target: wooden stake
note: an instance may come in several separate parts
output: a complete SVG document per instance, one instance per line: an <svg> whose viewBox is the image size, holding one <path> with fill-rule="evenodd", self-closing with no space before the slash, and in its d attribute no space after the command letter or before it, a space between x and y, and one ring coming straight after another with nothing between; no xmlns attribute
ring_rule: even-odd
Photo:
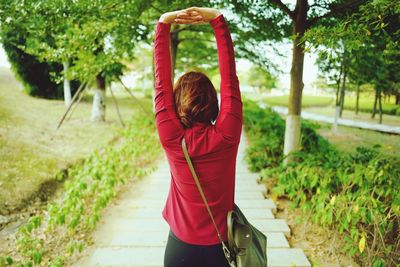
<svg viewBox="0 0 400 267"><path fill-rule="evenodd" d="M111 87L111 84L109 88L110 89L111 95L116 108L120 123L121 123L122 127L125 127L125 125L122 119L118 105L117 101L113 93L113 91Z"/></svg>
<svg viewBox="0 0 400 267"><path fill-rule="evenodd" d="M142 106L140 102L125 85L119 77L118 78L119 82L123 85L124 88L131 96L132 97L137 101L139 105L146 114L151 115L153 115L149 113L151 112L149 112Z"/></svg>
<svg viewBox="0 0 400 267"><path fill-rule="evenodd" d="M65 119L66 116L70 110L76 99L79 94L83 89L84 88L86 88L87 82L83 82L78 89L67 109L61 119L56 129L58 130L62 124Z"/></svg>

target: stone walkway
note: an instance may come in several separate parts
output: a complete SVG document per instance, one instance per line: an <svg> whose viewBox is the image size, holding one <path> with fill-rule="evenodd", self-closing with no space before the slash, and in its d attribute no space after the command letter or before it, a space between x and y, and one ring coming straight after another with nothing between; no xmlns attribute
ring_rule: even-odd
<svg viewBox="0 0 400 267"><path fill-rule="evenodd" d="M338 124L341 125L352 127L365 129L387 133L400 135L400 126L392 126L383 124L373 123L366 122L349 119L338 118ZM322 115L313 113L312 112L302 111L300 116L305 119L333 124L334 120L333 116ZM280 114L287 115L288 111L288 107L275 106L271 106L272 109ZM264 108L269 105L267 105L259 100L260 107Z"/></svg>
<svg viewBox="0 0 400 267"><path fill-rule="evenodd" d="M72 266L130 266L135 267L144 266L148 267L152 266L159 267L163 266L163 260L169 227L162 217L161 213L168 193L170 178L169 166L164 154L157 170L134 186L121 194L117 202L108 208L102 217L94 234L94 245L86 249L78 261ZM285 220L273 218L277 207L272 200L263 198L264 186L257 184L257 174L249 171L244 160L245 140L243 129L237 160L236 190L235 201L252 224L266 234L268 239L267 249L268 257L268 267L312 266L300 248L290 248L286 236L290 236L290 229Z"/></svg>

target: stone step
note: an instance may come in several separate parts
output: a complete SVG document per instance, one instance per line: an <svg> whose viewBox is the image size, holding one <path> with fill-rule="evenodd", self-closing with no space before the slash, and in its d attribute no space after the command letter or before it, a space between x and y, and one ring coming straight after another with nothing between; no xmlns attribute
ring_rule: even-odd
<svg viewBox="0 0 400 267"><path fill-rule="evenodd" d="M148 232L139 231L135 232L119 232L114 235L108 247L165 247L167 242L168 236L168 232L161 232L163 231L155 232ZM289 245L283 233L269 232L265 232L267 239L267 248L289 248Z"/></svg>
<svg viewBox="0 0 400 267"><path fill-rule="evenodd" d="M272 199L268 199L259 200L239 199L235 199L235 203L238 205L241 210L254 209L272 209L274 213L275 211L276 213L276 206Z"/></svg>
<svg viewBox="0 0 400 267"><path fill-rule="evenodd" d="M167 232L169 229L169 225L165 221L160 219L156 220L149 218L119 218L115 218L111 224L107 226L109 231L122 232L128 233L129 232L136 232L140 231L145 232L156 232L163 231ZM259 230L263 232L279 232L283 233L288 236L290 235L290 229L287 224L285 220L279 219L256 219L248 218L249 222Z"/></svg>
<svg viewBox="0 0 400 267"><path fill-rule="evenodd" d="M163 220L162 215L162 208L152 207L145 207L127 208L123 206L115 206L112 210L118 214L118 218L123 219L129 219L140 218L147 219L145 218L158 219ZM271 209L264 209L260 210L256 209L247 209L242 211L246 217L246 218L250 219L274 219L273 213Z"/></svg>
<svg viewBox="0 0 400 267"><path fill-rule="evenodd" d="M128 209L122 205L113 207L113 213L118 214L118 218L158 218L163 219L161 215L162 208L154 207L133 207ZM246 218L259 219L273 219L274 217L273 213L271 209L261 209L263 210L255 209L241 209L244 214Z"/></svg>
<svg viewBox="0 0 400 267"><path fill-rule="evenodd" d="M290 236L290 229L285 220L281 219L250 219L249 217L248 221L255 227L262 232L279 232L283 233L287 236Z"/></svg>
<svg viewBox="0 0 400 267"><path fill-rule="evenodd" d="M239 208L243 210L250 209L272 209L275 213L276 211L276 206L274 202L270 199L258 199L260 200L245 199L237 198L239 199L235 199L235 203L239 206ZM126 208L131 209L129 208L148 207L157 207L159 208L164 207L166 198L154 198L152 199L136 199L126 204Z"/></svg>
<svg viewBox="0 0 400 267"><path fill-rule="evenodd" d="M235 199L246 199L261 200L265 199L262 191L261 190L259 191L255 191L251 192L247 191L239 191L235 192Z"/></svg>
<svg viewBox="0 0 400 267"><path fill-rule="evenodd" d="M150 183L154 186L155 185L162 186L163 188L165 187L169 189L171 178L170 176L164 176L160 178L152 178L154 177L149 178L146 182ZM238 178L240 179L235 179L235 183L236 187L241 186L263 186L262 184L258 184L256 180L254 179L250 179L244 178L242 179ZM193 179L193 183L194 185L194 181Z"/></svg>
<svg viewBox="0 0 400 267"><path fill-rule="evenodd" d="M165 249L164 247L124 247L122 248L97 248L94 252L87 260L79 263L85 265L75 265L78 266L123 266L140 267L138 266L147 267L162 267ZM271 248L267 250L268 267L290 267L294 266L299 267L310 267L311 265L301 250L297 248Z"/></svg>
<svg viewBox="0 0 400 267"><path fill-rule="evenodd" d="M311 265L307 258L304 254L302 250L303 249L295 248L272 248L267 250L268 263L268 267L285 267L289 266L304 267L311 267Z"/></svg>
<svg viewBox="0 0 400 267"><path fill-rule="evenodd" d="M247 219L273 219L275 218L271 209L261 209L263 210L255 209L248 209L242 210L241 208L242 213L244 214Z"/></svg>
<svg viewBox="0 0 400 267"><path fill-rule="evenodd" d="M245 189L247 188L242 188L242 190L236 190L235 195L235 199L265 199L263 194L263 190L262 189L258 187L253 187L255 188L248 188L248 190ZM166 198L168 194L168 190L166 189L161 189L161 187L159 191L155 190L143 191L144 190L138 191L138 196L142 199L166 199Z"/></svg>

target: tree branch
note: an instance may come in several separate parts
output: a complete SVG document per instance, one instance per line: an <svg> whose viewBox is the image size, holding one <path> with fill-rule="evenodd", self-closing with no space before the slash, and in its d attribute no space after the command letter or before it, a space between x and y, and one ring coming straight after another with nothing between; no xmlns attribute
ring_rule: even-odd
<svg viewBox="0 0 400 267"><path fill-rule="evenodd" d="M167 13L163 11L152 4L150 6L154 9L162 14Z"/></svg>
<svg viewBox="0 0 400 267"><path fill-rule="evenodd" d="M330 7L326 5L322 5L317 2L316 2L308 7L310 7L310 8L314 7L318 7L322 8L327 9Z"/></svg>
<svg viewBox="0 0 400 267"><path fill-rule="evenodd" d="M179 42L179 43L185 41L192 41L194 40L204 42L215 43L214 41L198 38L182 38L184 39L180 39Z"/></svg>
<svg viewBox="0 0 400 267"><path fill-rule="evenodd" d="M197 32L206 32L211 33L211 31L209 30L202 30L198 28L196 28L192 26L185 26L187 27L183 27L175 31L178 32L184 31Z"/></svg>
<svg viewBox="0 0 400 267"><path fill-rule="evenodd" d="M287 6L280 0L269 0L269 2L276 4L279 8L280 9L285 13L291 17L293 20L294 16L294 12L289 9L288 6Z"/></svg>
<svg viewBox="0 0 400 267"><path fill-rule="evenodd" d="M338 5L332 4L330 7L330 11L325 14L321 16L315 17L309 20L309 27L311 27L316 24L319 20L337 15L346 10L346 9L350 9L356 7L357 7L364 3L366 1L354 0L348 0L341 4L336 4Z"/></svg>

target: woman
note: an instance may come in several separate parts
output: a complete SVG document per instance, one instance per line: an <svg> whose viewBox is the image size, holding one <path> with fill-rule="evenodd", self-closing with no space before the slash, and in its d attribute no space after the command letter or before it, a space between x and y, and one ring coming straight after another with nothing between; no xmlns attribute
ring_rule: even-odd
<svg viewBox="0 0 400 267"><path fill-rule="evenodd" d="M166 13L161 16L157 24L155 38L156 93L155 98L155 119L160 140L169 162L171 177L170 189L162 214L170 227L170 231L164 257L164 267L187 267L218 267L229 266L222 250L220 241L196 185L181 148L181 139L185 138L188 151L223 240L227 242L227 212L233 209L234 199L236 159L242 128L242 102L236 70L233 45L228 27L223 15L217 9L192 7L187 9ZM181 76L173 87L171 79L170 28L172 23L187 24L209 23L213 29L217 43L220 74L221 78L220 91L221 105L219 110L216 90L207 76L200 72L188 72Z"/></svg>

